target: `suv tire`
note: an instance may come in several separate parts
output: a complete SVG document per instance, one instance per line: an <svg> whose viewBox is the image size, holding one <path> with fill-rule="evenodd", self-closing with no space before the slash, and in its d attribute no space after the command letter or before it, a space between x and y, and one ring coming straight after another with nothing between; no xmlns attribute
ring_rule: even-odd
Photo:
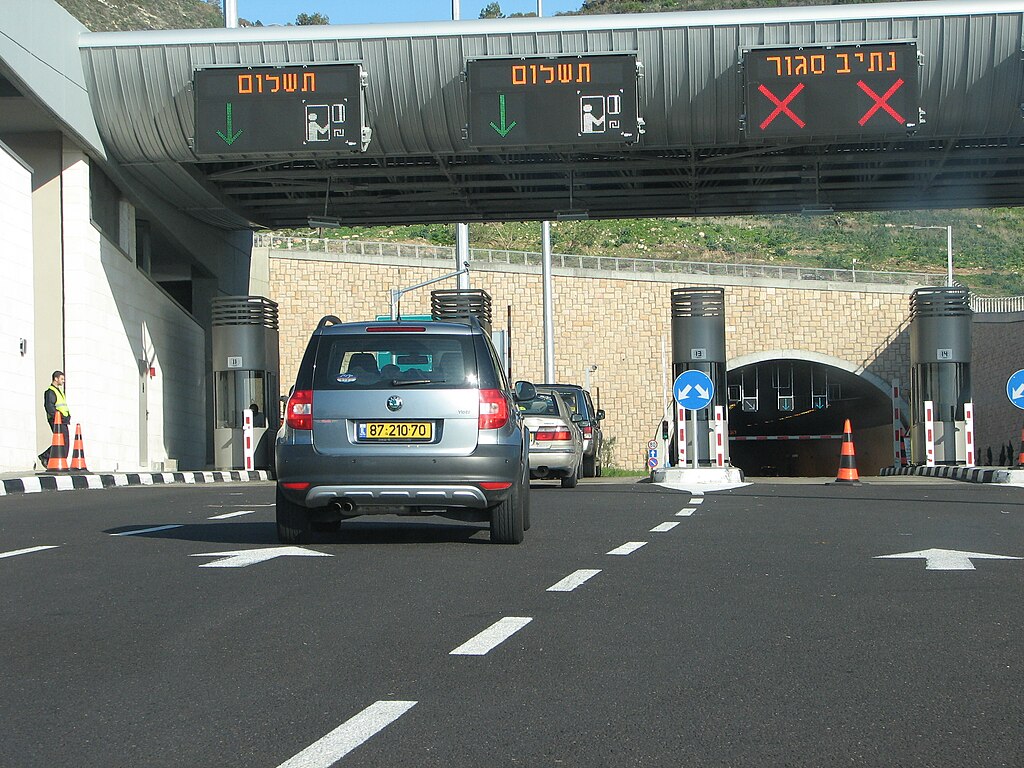
<svg viewBox="0 0 1024 768"><path fill-rule="evenodd" d="M523 520L523 531L529 530L531 526L530 511L530 479L528 462L528 458L524 463L523 483L521 492L522 496Z"/></svg>
<svg viewBox="0 0 1024 768"><path fill-rule="evenodd" d="M298 544L303 543L308 539L311 528L311 524L308 512L305 508L288 501L284 496L281 490L278 486L276 492L276 517L278 538L281 544Z"/></svg>
<svg viewBox="0 0 1024 768"><path fill-rule="evenodd" d="M524 537L524 491L521 479L516 483L508 497L491 509L490 532L491 542L498 544L520 544Z"/></svg>

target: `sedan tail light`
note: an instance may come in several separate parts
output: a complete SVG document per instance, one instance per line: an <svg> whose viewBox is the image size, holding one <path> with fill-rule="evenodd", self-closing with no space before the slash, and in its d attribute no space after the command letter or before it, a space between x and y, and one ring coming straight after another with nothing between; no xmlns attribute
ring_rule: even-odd
<svg viewBox="0 0 1024 768"><path fill-rule="evenodd" d="M499 389L481 389L479 397L480 407L478 426L479 430L492 429L499 429L505 426L509 420L509 413L507 401Z"/></svg>
<svg viewBox="0 0 1024 768"><path fill-rule="evenodd" d="M571 436L570 431L565 428L540 428L535 434L535 438L538 442L555 441L571 441Z"/></svg>
<svg viewBox="0 0 1024 768"><path fill-rule="evenodd" d="M296 430L312 430L312 404L313 392L309 390L297 390L292 393L287 404L286 411L286 422L289 427Z"/></svg>

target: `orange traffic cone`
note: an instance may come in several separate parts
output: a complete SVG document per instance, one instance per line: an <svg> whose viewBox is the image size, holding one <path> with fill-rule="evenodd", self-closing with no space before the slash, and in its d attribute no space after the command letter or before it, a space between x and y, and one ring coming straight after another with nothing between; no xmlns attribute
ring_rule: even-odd
<svg viewBox="0 0 1024 768"><path fill-rule="evenodd" d="M70 471L88 471L85 460L84 447L82 439L81 425L76 423L76 430L73 445L70 466Z"/></svg>
<svg viewBox="0 0 1024 768"><path fill-rule="evenodd" d="M54 419L52 440L46 470L47 472L58 471L68 471L69 468L67 458L67 446L63 428L63 418L61 413L57 411Z"/></svg>
<svg viewBox="0 0 1024 768"><path fill-rule="evenodd" d="M851 425L848 418L844 425L844 435L841 452L840 465L836 480L837 483L859 483L859 476L856 466L855 451L853 442Z"/></svg>

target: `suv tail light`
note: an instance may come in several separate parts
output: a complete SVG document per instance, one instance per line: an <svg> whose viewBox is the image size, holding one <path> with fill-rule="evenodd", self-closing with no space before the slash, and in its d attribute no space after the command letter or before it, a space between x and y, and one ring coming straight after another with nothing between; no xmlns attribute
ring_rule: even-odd
<svg viewBox="0 0 1024 768"><path fill-rule="evenodd" d="M584 426L582 430L583 436L586 439L592 439L593 430L592 426Z"/></svg>
<svg viewBox="0 0 1024 768"><path fill-rule="evenodd" d="M286 409L286 422L289 427L296 430L312 430L312 404L313 392L309 390L295 390L288 401Z"/></svg>
<svg viewBox="0 0 1024 768"><path fill-rule="evenodd" d="M569 430L562 428L545 428L541 427L535 434L535 438L538 442L551 441L570 441L572 438Z"/></svg>
<svg viewBox="0 0 1024 768"><path fill-rule="evenodd" d="M481 389L479 397L480 401L480 410L478 424L479 430L492 429L499 429L505 426L509 420L508 404L500 390L494 389Z"/></svg>

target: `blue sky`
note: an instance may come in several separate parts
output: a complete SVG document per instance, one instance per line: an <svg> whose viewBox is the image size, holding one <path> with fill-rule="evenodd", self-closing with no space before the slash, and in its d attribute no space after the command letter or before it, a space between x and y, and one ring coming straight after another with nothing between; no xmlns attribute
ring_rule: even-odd
<svg viewBox="0 0 1024 768"><path fill-rule="evenodd" d="M450 20L452 15L452 0L237 0L239 17L252 21L261 20L265 25L293 23L299 13L321 13L329 17L332 24L437 21ZM583 0L542 0L542 9L545 16L553 15L557 12L580 9ZM537 8L536 0L498 0L503 13L535 12ZM460 16L463 20L479 18L480 9L490 0L460 0Z"/></svg>

